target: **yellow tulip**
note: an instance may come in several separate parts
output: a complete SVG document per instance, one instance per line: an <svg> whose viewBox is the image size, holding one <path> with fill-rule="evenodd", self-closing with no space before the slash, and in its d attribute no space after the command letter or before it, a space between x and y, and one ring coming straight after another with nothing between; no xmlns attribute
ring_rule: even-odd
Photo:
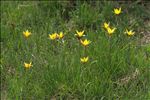
<svg viewBox="0 0 150 100"><path fill-rule="evenodd" d="M76 37L81 38L84 34L84 30L80 32L76 30L77 35L76 33L75 36L78 36Z"/></svg>
<svg viewBox="0 0 150 100"><path fill-rule="evenodd" d="M126 29L126 32L125 32L128 36L132 36L136 33L131 30L130 31Z"/></svg>
<svg viewBox="0 0 150 100"><path fill-rule="evenodd" d="M52 40L53 40L57 39L58 35L57 33L52 33L54 34L49 34L49 38Z"/></svg>
<svg viewBox="0 0 150 100"><path fill-rule="evenodd" d="M112 28L112 30L109 26L107 29L108 34L111 35L115 32L116 28Z"/></svg>
<svg viewBox="0 0 150 100"><path fill-rule="evenodd" d="M23 32L24 37L27 38L31 35L31 32L30 32L27 30Z"/></svg>
<svg viewBox="0 0 150 100"><path fill-rule="evenodd" d="M31 61L30 63L25 63L24 61L24 67L26 68L30 68L32 65Z"/></svg>
<svg viewBox="0 0 150 100"><path fill-rule="evenodd" d="M58 35L58 38L61 39L64 37L63 31L62 33L61 31Z"/></svg>
<svg viewBox="0 0 150 100"><path fill-rule="evenodd" d="M118 15L121 13L121 6L119 9L115 8L114 11L115 14Z"/></svg>
<svg viewBox="0 0 150 100"><path fill-rule="evenodd" d="M104 23L104 27L106 30L109 26L109 23L104 22L106 23Z"/></svg>
<svg viewBox="0 0 150 100"><path fill-rule="evenodd" d="M83 46L86 46L90 44L92 42L88 40L87 39L83 40L85 41L81 40L80 41Z"/></svg>
<svg viewBox="0 0 150 100"><path fill-rule="evenodd" d="M89 59L89 57L82 57L84 58L80 58L80 60L82 63L86 63Z"/></svg>

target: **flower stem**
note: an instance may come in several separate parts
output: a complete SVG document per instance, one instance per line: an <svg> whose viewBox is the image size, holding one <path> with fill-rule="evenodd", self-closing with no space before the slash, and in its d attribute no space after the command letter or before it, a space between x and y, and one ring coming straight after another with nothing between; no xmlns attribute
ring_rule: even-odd
<svg viewBox="0 0 150 100"><path fill-rule="evenodd" d="M131 43L129 43L128 52L128 56L127 61L128 65L131 65L131 56L130 58L131 52Z"/></svg>
<svg viewBox="0 0 150 100"><path fill-rule="evenodd" d="M86 47L84 47L84 56L86 56Z"/></svg>
<svg viewBox="0 0 150 100"><path fill-rule="evenodd" d="M112 43L111 39L111 35L109 38L109 55L108 53L110 67L111 69L111 52L112 46L111 41Z"/></svg>

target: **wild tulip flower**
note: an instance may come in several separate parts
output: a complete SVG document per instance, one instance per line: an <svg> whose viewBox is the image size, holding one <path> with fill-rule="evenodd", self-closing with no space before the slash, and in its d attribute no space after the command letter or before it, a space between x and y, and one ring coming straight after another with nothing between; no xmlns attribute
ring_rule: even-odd
<svg viewBox="0 0 150 100"><path fill-rule="evenodd" d="M132 36L136 33L131 30L130 31L126 29L126 32L125 32L128 36Z"/></svg>
<svg viewBox="0 0 150 100"><path fill-rule="evenodd" d="M86 47L88 45L92 42L86 39L83 41L84 40L80 40L81 44Z"/></svg>
<svg viewBox="0 0 150 100"><path fill-rule="evenodd" d="M31 62L29 63L24 62L24 67L28 69L32 66L32 63Z"/></svg>
<svg viewBox="0 0 150 100"><path fill-rule="evenodd" d="M115 8L114 11L115 14L118 15L121 13L121 6L119 9Z"/></svg>
<svg viewBox="0 0 150 100"><path fill-rule="evenodd" d="M31 32L30 32L27 30L23 32L24 37L27 38L31 35Z"/></svg>
<svg viewBox="0 0 150 100"><path fill-rule="evenodd" d="M111 35L115 32L116 28L112 28L108 27L107 30L108 34Z"/></svg>
<svg viewBox="0 0 150 100"><path fill-rule="evenodd" d="M58 38L61 39L64 37L63 31L62 33L61 31L58 35Z"/></svg>
<svg viewBox="0 0 150 100"><path fill-rule="evenodd" d="M84 30L80 32L76 30L76 33L78 33L74 35L77 36L79 38L83 37L84 35Z"/></svg>
<svg viewBox="0 0 150 100"><path fill-rule="evenodd" d="M49 34L49 38L52 40L53 40L57 39L58 35L57 33L52 33L54 34Z"/></svg>
<svg viewBox="0 0 150 100"><path fill-rule="evenodd" d="M104 23L104 27L106 30L109 26L109 23L104 22L106 23Z"/></svg>
<svg viewBox="0 0 150 100"><path fill-rule="evenodd" d="M80 60L83 64L84 63L88 62L89 58L90 57L82 57L84 58L80 58Z"/></svg>

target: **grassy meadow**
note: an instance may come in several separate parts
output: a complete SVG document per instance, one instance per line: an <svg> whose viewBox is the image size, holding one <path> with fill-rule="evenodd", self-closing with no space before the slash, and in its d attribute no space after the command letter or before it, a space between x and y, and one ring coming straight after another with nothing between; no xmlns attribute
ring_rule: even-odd
<svg viewBox="0 0 150 100"><path fill-rule="evenodd" d="M84 1L77 0L77 1L54 1L1 1L1 38L0 36L1 50L0 66L1 72L1 99L4 100L149 100L150 98L150 41L150 2L141 2L141 0L117 2L111 1L95 1L90 0ZM121 8L121 13L115 15L114 10Z"/></svg>

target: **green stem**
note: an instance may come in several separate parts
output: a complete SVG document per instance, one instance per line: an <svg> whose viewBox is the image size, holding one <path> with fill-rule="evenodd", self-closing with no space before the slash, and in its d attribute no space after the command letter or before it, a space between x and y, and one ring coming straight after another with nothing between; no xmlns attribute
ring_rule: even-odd
<svg viewBox="0 0 150 100"><path fill-rule="evenodd" d="M111 41L111 35L109 38L109 56L108 54L109 59L110 69L111 67L111 48L112 48L111 44L112 46Z"/></svg>
<svg viewBox="0 0 150 100"><path fill-rule="evenodd" d="M131 56L130 58L131 52L130 53L131 47L131 43L129 43L128 52L128 59L127 57L128 61L128 65L131 65Z"/></svg>
<svg viewBox="0 0 150 100"><path fill-rule="evenodd" d="M84 55L86 58L86 47L84 47Z"/></svg>
<svg viewBox="0 0 150 100"><path fill-rule="evenodd" d="M28 40L25 40L25 57L28 57L30 50L29 52L29 47Z"/></svg>

